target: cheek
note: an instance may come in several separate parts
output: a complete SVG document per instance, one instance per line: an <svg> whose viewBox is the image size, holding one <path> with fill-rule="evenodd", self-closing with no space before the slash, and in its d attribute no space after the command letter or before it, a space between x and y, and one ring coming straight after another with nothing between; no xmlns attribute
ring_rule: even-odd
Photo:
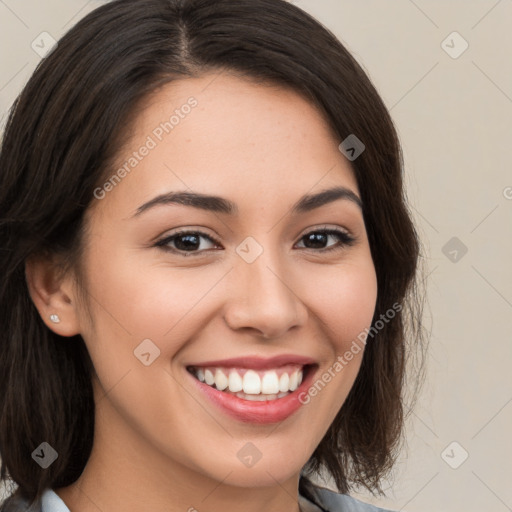
<svg viewBox="0 0 512 512"><path fill-rule="evenodd" d="M377 281L373 261L368 257L357 257L338 266L327 268L324 273L320 272L315 274L317 293L313 300L315 307L315 312L323 327L320 335L324 343L323 358L318 372L310 386L302 395L300 399L306 406L315 408L315 415L321 425L313 442L318 444L343 405L354 383L360 368L364 351L364 343L357 339L371 324L374 314L377 296Z"/></svg>
<svg viewBox="0 0 512 512"><path fill-rule="evenodd" d="M171 341L187 339L208 322L209 316L215 314L216 309L212 304L223 300L218 296L230 282L230 276L226 275L226 267L218 265L171 267L162 263L147 265L142 264L140 258L127 258L125 254L113 255L107 260L98 256L107 252L99 250L90 258L90 266L95 269L91 284L92 305L95 309L95 325L98 333L110 333L111 342L129 339L133 349L144 339L149 338L170 356L180 348ZM292 279L291 288L296 290L298 299L319 317L327 330L324 334L336 345L336 352L340 351L370 325L374 312L377 294L377 284L374 266L369 251L361 251L337 265L308 263L308 268L301 268L285 277Z"/></svg>
<svg viewBox="0 0 512 512"><path fill-rule="evenodd" d="M95 318L94 323L99 346L90 349L102 352L101 358L105 358L105 350L117 360L121 357L133 358L133 352L144 339L152 340L166 359L173 356L182 348L183 340L190 339L207 324L218 311L217 307L224 300L229 300L225 293L225 287L235 286L223 265L194 266L189 264L178 267L148 261L141 257L130 257L122 243L98 243L89 257L88 267L94 269L90 276L90 293ZM322 336L330 341L331 351L343 352L372 321L377 293L375 270L368 248L361 247L338 264L315 264L308 262L306 268L301 265L284 277L292 279L291 286L298 298L313 313L307 322L315 323L315 316L322 320L316 328L323 329Z"/></svg>
<svg viewBox="0 0 512 512"><path fill-rule="evenodd" d="M197 322L193 317L201 308L201 302L213 291L226 269L209 269L205 267L189 267L173 268L161 263L148 263L140 258L134 257L130 258L125 254L117 257L112 257L105 261L93 256L90 260L90 266L95 269L91 278L91 295L98 300L92 300L95 316L95 324L99 333L110 333L118 339L130 339L135 348L136 344L147 338L154 340L162 351L173 352L172 340L182 338L186 330L193 332Z"/></svg>
<svg viewBox="0 0 512 512"><path fill-rule="evenodd" d="M317 275L315 280L318 288L316 299L316 312L328 329L326 333L337 353L344 351L371 324L375 309L377 296L377 280L372 260L366 259L360 262L348 263L341 265L335 270L333 268L327 269L324 276Z"/></svg>

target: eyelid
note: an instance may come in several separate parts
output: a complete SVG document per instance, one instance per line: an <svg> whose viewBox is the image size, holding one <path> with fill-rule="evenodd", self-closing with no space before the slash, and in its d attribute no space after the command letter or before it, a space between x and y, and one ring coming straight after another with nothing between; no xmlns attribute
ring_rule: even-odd
<svg viewBox="0 0 512 512"><path fill-rule="evenodd" d="M307 230L303 234L299 236L299 239L311 233L319 231L335 231L342 232L348 236L352 238L356 238L352 232L346 228L335 225L323 224L325 225L319 225Z"/></svg>

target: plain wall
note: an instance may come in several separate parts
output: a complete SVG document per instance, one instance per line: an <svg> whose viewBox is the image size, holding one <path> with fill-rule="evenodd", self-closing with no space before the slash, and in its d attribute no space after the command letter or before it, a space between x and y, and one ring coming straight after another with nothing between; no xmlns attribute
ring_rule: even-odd
<svg viewBox="0 0 512 512"><path fill-rule="evenodd" d="M425 261L429 308L424 324L432 330L427 378L421 398L407 425L407 451L403 452L385 498L358 497L390 509L417 512L447 511L464 512L512 510L512 444L509 437L512 430L512 380L510 376L512 316L512 6L511 0L428 0L352 1L344 0L297 0L293 2L313 15L336 34L365 68L389 109L399 131L404 151L408 196L426 248ZM41 58L30 46L45 31L56 39L101 2L80 0L5 0L0 3L0 122Z"/></svg>

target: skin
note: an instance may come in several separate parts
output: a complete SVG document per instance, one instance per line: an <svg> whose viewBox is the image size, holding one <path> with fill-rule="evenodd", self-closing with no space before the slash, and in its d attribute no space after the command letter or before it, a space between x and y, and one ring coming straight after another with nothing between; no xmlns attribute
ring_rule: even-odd
<svg viewBox="0 0 512 512"><path fill-rule="evenodd" d="M122 511L225 511L243 503L244 512L298 512L298 476L345 400L360 367L362 350L306 405L279 424L259 425L237 421L214 406L191 383L185 366L203 361L248 355L268 357L285 353L312 357L318 364L316 380L347 350L358 334L371 324L377 296L377 282L361 210L354 202L342 198L304 214L292 215L290 209L301 196L341 185L360 195L350 162L338 151L339 138L334 135L320 112L297 93L280 87L257 84L228 73L172 82L145 100L136 117L127 143L118 156L119 166L144 143L155 128L193 95L199 104L114 188L89 208L86 218L91 232L83 258L92 319L80 302L72 273L59 280L51 260L33 259L26 263L27 279L32 299L49 328L63 336L82 334L96 370L93 381L97 410L93 451L81 477L67 488L54 489L73 512ZM158 206L132 219L137 207L163 192L191 190L224 197L238 204L239 214L214 213L183 205ZM153 244L172 234L178 228L199 229L221 243L202 238L199 255L187 256L164 251ZM304 234L327 227L346 231L356 238L354 245L323 253L321 247L340 245L337 237L329 236L322 246L307 245ZM146 367L133 354L137 346L148 337L160 349L160 356ZM264 252L250 265L235 250L250 235L260 244ZM253 467L244 466L236 453L250 441L263 455ZM61 316L59 325L49 321L52 312Z"/></svg>

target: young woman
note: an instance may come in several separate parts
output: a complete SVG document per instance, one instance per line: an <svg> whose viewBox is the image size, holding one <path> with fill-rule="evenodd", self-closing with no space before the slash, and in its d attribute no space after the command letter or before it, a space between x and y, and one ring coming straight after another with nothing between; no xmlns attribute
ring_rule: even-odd
<svg viewBox="0 0 512 512"><path fill-rule="evenodd" d="M420 245L405 202L400 146L390 116L367 76L339 41L315 20L295 6L280 0L115 0L96 9L70 30L38 67L11 110L0 152L0 319L0 431L1 479L18 487L2 504L1 511L81 512L150 510L156 512L243 510L247 512L378 511L347 494L357 485L381 493L381 481L395 461L403 426L403 386L406 359L421 346L420 307L414 287ZM328 490L313 479L327 475L340 492Z"/></svg>

